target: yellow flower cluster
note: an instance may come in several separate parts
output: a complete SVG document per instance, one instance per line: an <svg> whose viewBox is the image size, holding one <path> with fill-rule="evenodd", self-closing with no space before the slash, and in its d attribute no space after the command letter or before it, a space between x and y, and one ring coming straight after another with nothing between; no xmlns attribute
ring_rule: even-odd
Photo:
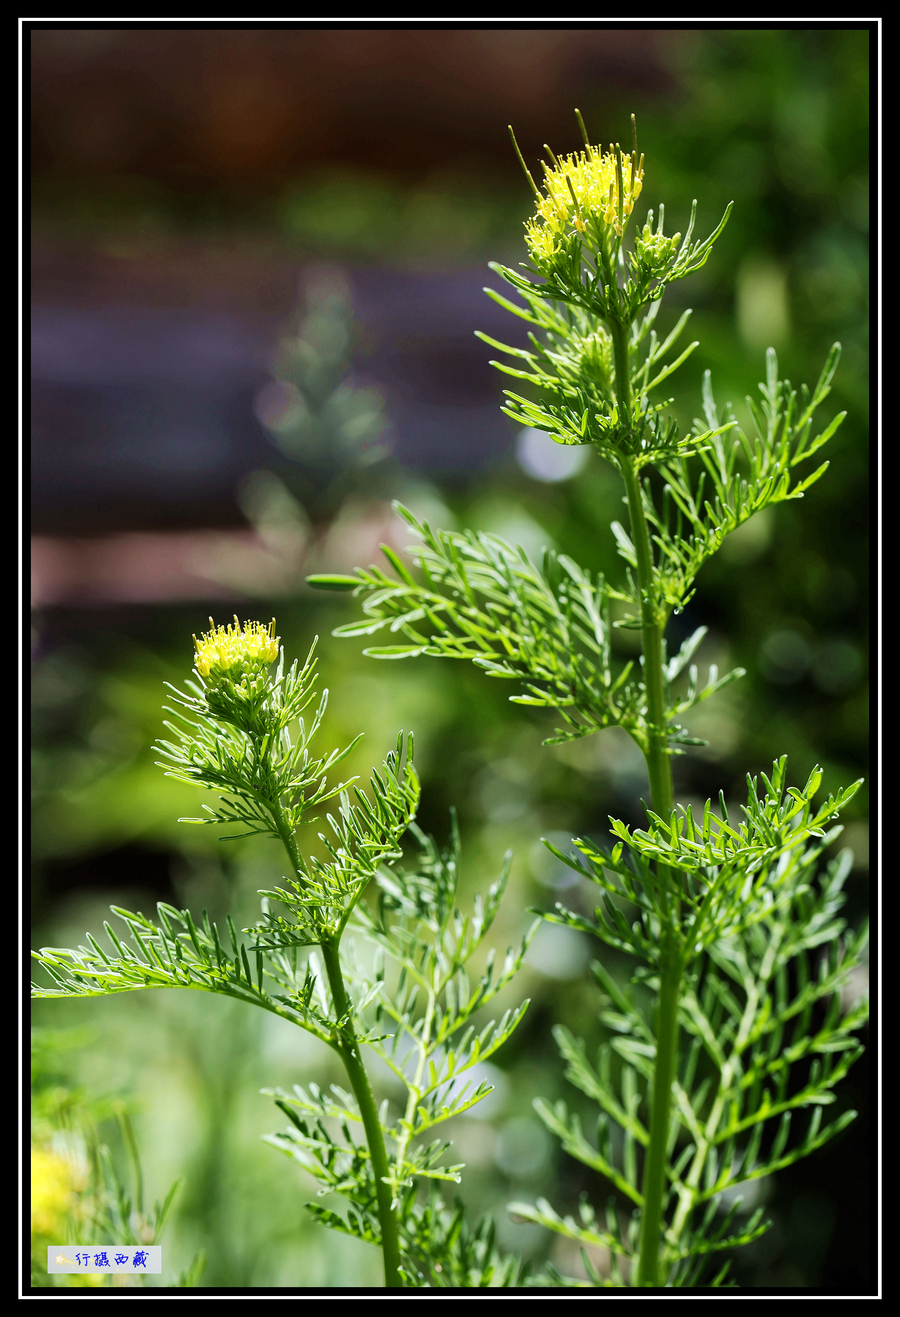
<svg viewBox="0 0 900 1317"><path fill-rule="evenodd" d="M194 636L196 670L205 680L226 677L237 679L247 673L261 671L278 657L280 639L274 635L275 619L267 627L257 622L246 622L242 627L236 614L232 625L216 627L210 617L210 631L198 639Z"/></svg>
<svg viewBox="0 0 900 1317"><path fill-rule="evenodd" d="M643 154L638 164L634 155L621 155L621 199L619 193L619 153L611 151L606 154L592 146L585 151L572 154L555 161L554 168L545 165L545 195L538 198L536 216L526 222L526 237L533 254L549 258L557 249L559 239L573 231L585 233L588 219L599 219L621 237L625 218L630 215L642 188L643 170Z"/></svg>

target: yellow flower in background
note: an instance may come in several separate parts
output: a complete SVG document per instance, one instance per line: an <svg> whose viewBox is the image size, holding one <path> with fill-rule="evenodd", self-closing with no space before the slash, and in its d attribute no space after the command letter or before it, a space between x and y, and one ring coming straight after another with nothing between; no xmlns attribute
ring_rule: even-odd
<svg viewBox="0 0 900 1317"><path fill-rule="evenodd" d="M545 164L545 195L538 195L537 214L526 222L526 238L533 255L547 259L556 251L558 239L573 232L587 232L589 220L599 221L621 236L626 218L631 214L642 189L643 171L643 154L638 162L635 153L627 155L616 150L605 153L589 145L585 150L555 160L552 168Z"/></svg>
<svg viewBox="0 0 900 1317"><path fill-rule="evenodd" d="M257 622L245 622L242 626L235 614L233 624L217 627L210 617L210 631L203 634L199 641L194 635L196 670L207 683L214 686L224 678L236 682L246 675L257 675L278 658L279 638L274 635L275 619L267 627Z"/></svg>
<svg viewBox="0 0 900 1317"><path fill-rule="evenodd" d="M62 1241L67 1219L77 1206L79 1192L84 1186L84 1173L72 1159L50 1148L34 1145L31 1149L31 1234Z"/></svg>

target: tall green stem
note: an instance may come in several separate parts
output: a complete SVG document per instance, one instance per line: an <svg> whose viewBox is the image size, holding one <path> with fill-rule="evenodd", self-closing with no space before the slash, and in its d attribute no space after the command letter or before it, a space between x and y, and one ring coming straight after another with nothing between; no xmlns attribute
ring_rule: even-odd
<svg viewBox="0 0 900 1317"><path fill-rule="evenodd" d="M624 455L620 460L620 469L625 483L631 527L637 562L637 580L640 599L642 626L643 673L647 702L647 745L645 751L654 810L664 817L671 812L674 802L667 734L663 661L663 637L664 623L659 617L654 598L654 572L649 531L643 505L639 480L633 461Z"/></svg>
<svg viewBox="0 0 900 1317"><path fill-rule="evenodd" d="M663 1224L663 1205L666 1194L666 1171L672 1087L675 1080L677 1068L679 1023L678 1014L683 964L677 944L677 936L670 930L664 932L660 958L660 977L656 1035L656 1061L654 1072L649 1145L646 1156L642 1189L644 1202L642 1217L637 1282L640 1287L657 1287L662 1283L660 1275L660 1246Z"/></svg>
<svg viewBox="0 0 900 1317"><path fill-rule="evenodd" d="M662 866L659 873L662 909L659 992L656 1028L656 1061L653 1081L649 1144L644 1167L642 1221L637 1276L639 1287L660 1286L660 1250L666 1182L666 1166L672 1089L677 1069L679 1020L678 1011L683 970L678 933L680 906L677 894L670 886L669 871ZM619 463L625 486L637 566L637 581L641 612L647 735L645 754L650 782L652 807L664 818L673 810L674 800L666 723L663 645L664 620L655 601L653 556L648 524L644 510L638 472L632 458L624 454ZM619 419L625 424L632 415L632 395L628 351L629 326L617 321L612 326Z"/></svg>
<svg viewBox="0 0 900 1317"><path fill-rule="evenodd" d="M401 1288L399 1271L400 1261L399 1240L396 1216L392 1208L392 1191L388 1180L390 1169L376 1104L351 1023L347 1023L342 1030L339 1048L360 1112L367 1139L372 1166L382 1238L385 1284L386 1288ZM335 1009L339 1018L347 1013L350 1005L343 982L338 943L322 942L321 948Z"/></svg>
<svg viewBox="0 0 900 1317"><path fill-rule="evenodd" d="M335 1046L341 1057L353 1092L358 1104L371 1159L382 1238L385 1288L401 1288L399 1236L396 1216L392 1206L392 1191L388 1181L390 1168L377 1108L352 1025L349 1019L339 1031ZM335 940L322 941L321 949L337 1019L348 1016L350 1004L340 969L339 935ZM302 870L297 842L278 802L269 802L276 828L288 854L297 879L302 881Z"/></svg>
<svg viewBox="0 0 900 1317"><path fill-rule="evenodd" d="M637 580L641 610L644 677L647 700L647 745L645 751L650 780L652 803L655 810L664 816L672 810L674 801L666 724L665 691L663 663L663 634L665 622L656 605L654 568L649 528L644 510L638 473L633 458L623 453L618 460L625 486L637 566ZM632 412L632 390L627 345L629 326L615 321L610 324L614 349L617 401L620 423L627 424Z"/></svg>

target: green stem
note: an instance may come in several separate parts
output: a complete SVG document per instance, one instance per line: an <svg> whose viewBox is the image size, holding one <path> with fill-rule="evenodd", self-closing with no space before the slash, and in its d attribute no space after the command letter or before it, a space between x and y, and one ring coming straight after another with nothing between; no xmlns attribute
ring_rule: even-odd
<svg viewBox="0 0 900 1317"><path fill-rule="evenodd" d="M628 338L631 326L613 318L608 318L607 323L612 335L616 383L616 396L620 423L624 424L630 419L632 407L632 393L630 369L628 359ZM611 264L609 271L612 276L614 268ZM613 286L611 282L611 295Z"/></svg>
<svg viewBox="0 0 900 1317"><path fill-rule="evenodd" d="M637 565L637 581L642 621L643 675L647 700L647 745L644 752L648 767L653 809L663 816L671 812L674 802L666 722L665 689L663 662L663 635L665 620L657 608L655 600L655 574L649 529L643 506L639 477L633 458L624 452L619 459L619 466L625 485ZM611 321L616 377L616 391L620 424L628 424L632 411L632 393L627 340L630 327L618 321Z"/></svg>
<svg viewBox="0 0 900 1317"><path fill-rule="evenodd" d="M298 882L302 883L304 876L304 871L299 849L294 831L289 825L279 800L266 800L266 804L272 816L275 827L289 857L293 872Z"/></svg>
<svg viewBox="0 0 900 1317"><path fill-rule="evenodd" d="M654 1071L649 1145L645 1161L642 1191L644 1202L641 1225L637 1281L639 1287L660 1287L660 1246L663 1224L663 1205L667 1188L666 1177L671 1099L671 1093L677 1070L679 1025L678 1016L683 964L677 948L675 935L670 930L665 935L660 958L660 979L656 1034L656 1061Z"/></svg>
<svg viewBox="0 0 900 1317"><path fill-rule="evenodd" d="M382 1238L385 1288L401 1288L399 1238L397 1221L392 1205L393 1194L389 1181L390 1167L375 1101L352 1025L349 1019L339 1031L335 1046L341 1057L352 1089L358 1104L371 1159ZM348 1014L350 1005L341 971L338 935L336 941L324 941L320 944L337 1020ZM297 841L278 802L270 802L269 806L276 828L288 854L298 881L302 881L303 871Z"/></svg>
<svg viewBox="0 0 900 1317"><path fill-rule="evenodd" d="M392 1191L389 1181L390 1169L376 1104L352 1027L349 1022L343 1026L338 1047L359 1107L371 1158L382 1237L385 1288L401 1288L398 1222L392 1207ZM338 944L323 941L321 947L334 1005L338 1018L346 1014L350 1005L343 982Z"/></svg>
<svg viewBox="0 0 900 1317"><path fill-rule="evenodd" d="M637 1274L638 1287L660 1286L660 1247L662 1235L672 1086L677 1072L680 991L684 966L679 947L680 902L666 866L659 866L661 917L660 977L656 1027L656 1058L653 1083L649 1144L644 1166L642 1219ZM625 486L637 566L636 572L642 623L643 675L647 701L645 757L649 773L652 808L664 819L675 807L666 721L663 637L665 619L655 602L655 573L649 529L643 505L639 476L633 458L623 453L619 463ZM628 350L629 325L611 322L620 423L628 423L632 410L632 394Z"/></svg>
<svg viewBox="0 0 900 1317"><path fill-rule="evenodd" d="M643 507L639 480L632 458L623 455L620 459L620 468L626 488L632 534L637 560L637 576L642 622L643 676L647 701L647 745L644 752L648 768L653 809L664 818L672 811L674 802L666 721L663 645L664 620L659 617L654 600L654 570L649 530Z"/></svg>

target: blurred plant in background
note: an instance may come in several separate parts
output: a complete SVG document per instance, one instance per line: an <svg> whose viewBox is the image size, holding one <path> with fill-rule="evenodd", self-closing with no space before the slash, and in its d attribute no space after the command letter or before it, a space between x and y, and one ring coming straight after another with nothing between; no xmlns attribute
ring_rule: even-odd
<svg viewBox="0 0 900 1317"><path fill-rule="evenodd" d="M84 1030L35 1030L31 1038L32 1078L31 1179L31 1284L41 1288L145 1288L150 1277L140 1276L88 1274L49 1275L47 1271L47 1248L51 1245L153 1245L159 1243L181 1181L175 1180L165 1197L149 1211L144 1208L143 1171L127 1102L113 1098L89 1099L83 1091L66 1087L60 1080L64 1053L83 1046L88 1039ZM207 1261L202 1251L174 1280L161 1278L154 1284L190 1288L197 1286ZM118 1153L126 1156L129 1174L123 1174L111 1150L98 1133L110 1125L118 1136ZM163 1276L171 1276L171 1268L164 1267Z"/></svg>
<svg viewBox="0 0 900 1317"><path fill-rule="evenodd" d="M694 278L694 326L705 352L671 391L686 424L706 365L735 403L756 388L758 346L773 341L789 378L812 378L834 338L844 347L831 401L850 415L830 446L842 479L823 482L780 517L778 554L765 513L729 539L684 615L684 634L707 625L702 660L748 669L746 679L696 711L691 730L711 745L677 762L679 798L702 800L723 777L737 799L745 766L767 767L777 741L800 777L819 759L830 781L850 781L866 772L867 368L868 31L787 28L639 34L630 54L620 33L577 33L595 64L579 78L546 76L522 149L538 152L551 100L564 150L580 146L570 120L574 89L588 119L620 134L633 106L656 166L641 203L703 195L710 214L734 197L735 211L711 262ZM527 205L502 126L514 111L480 108L458 163L416 178L405 138L401 170L389 160L323 163L248 188L199 177L195 163L159 179L141 164L38 173L35 194L37 295L75 305L94 294L134 300L182 296L186 305L268 306L273 325L288 314L299 262L349 269L356 313L371 322L363 303L371 268L517 260ZM226 854L173 819L195 807L153 768L149 746L160 731L160 688L184 665L184 636L200 629L222 592L172 602L50 605L35 613L33 909L38 943L76 942L109 905L163 901L252 917L255 889L277 878L252 840ZM616 733L537 752L548 721L539 709L516 717L501 686L460 665L413 664L384 671L330 638L320 648L334 696L322 734L336 742L363 726L377 745L399 726L416 726L422 828L443 835L450 803L456 800L469 878L513 848L509 908L565 897L579 879L534 842L541 832L562 847L573 834L602 835L610 812L625 818L646 784L637 748ZM264 1101L238 1097L260 1068L286 1088L314 1072L321 1087L339 1077L322 1050L299 1056L278 1030L230 1019L225 1029L241 1046L220 1051L204 1003L186 993L100 1003L122 1049L112 1079L100 1045L87 1043L72 1060L94 1091L165 1088L173 1121L193 1131L183 1148L145 1113L134 1116L152 1193L162 1197L176 1174L188 1177L166 1240L215 1239L205 1284L330 1284L360 1261L352 1246L326 1254L307 1230L305 1279L284 1267L284 1239L263 1233L261 1207L274 1192L303 1201L286 1160L258 1180L256 1140L270 1128ZM576 471L582 449L560 449L535 431L507 430L506 451L475 445L490 458L480 469L456 462L465 445L447 446L444 467L414 469L412 439L403 450L404 401L380 348L363 365L385 395L395 453L332 490L343 528L363 527L352 561L368 561L377 540L392 538L383 499L395 495L431 523L496 531L538 553L544 544L596 571L612 572L617 548L605 528L622 516L621 496L598 462ZM557 1063L549 1028L556 1019L581 1036L596 1026L593 996L581 975L591 952L575 930L544 928L532 946L520 986L534 1005L494 1068L493 1110L463 1118L454 1140L469 1168L465 1192L496 1212L503 1246L543 1257L540 1231L505 1220L504 1203L544 1191L563 1211L585 1186L571 1160L560 1158L531 1111L530 1098ZM858 1066L846 1100L864 1113L837 1153L819 1154L758 1191L777 1225L735 1267L741 1285L857 1285L867 1269L865 1075ZM300 563L322 475L281 454L261 476L267 440L262 436L226 514L282 541L286 560ZM299 648L353 616L345 602L305 592L276 602L286 645ZM856 862L847 887L851 923L867 904L866 795L861 791L843 816ZM94 70L97 89L65 108L72 125L112 104L113 58L98 79L83 42L76 67ZM434 247L411 250L410 229L371 220L376 190L381 215L444 214ZM454 338L441 358L436 311L427 329L436 375L451 380L469 368ZM166 477L170 487L199 499L211 484L202 470ZM459 322L483 325L482 268ZM389 140L395 128L376 116L364 141ZM350 315L338 286L322 323ZM559 1240L552 1258L564 1272L579 1265ZM99 529L117 505L84 504ZM263 372L241 405L252 426L252 399L267 387ZM238 104L224 79L207 104ZM462 223L460 177L470 210L491 218ZM346 570L351 561L320 556L319 570ZM230 134L226 166L245 159ZM687 206L669 211L675 229L685 225ZM82 1023L81 1004L69 1004L65 1021ZM114 141L107 128L77 141ZM497 940L513 938L500 910ZM323 519L320 549L334 548ZM841 1251L821 1245L830 1228ZM439 100L435 121L451 122Z"/></svg>
<svg viewBox="0 0 900 1317"><path fill-rule="evenodd" d="M243 492L243 507L254 524L265 529L294 521L301 526L304 514L318 527L332 523L346 499L359 496L364 486L368 499L378 499L380 487L388 493L391 481L382 468L390 453L384 397L376 387L356 385L351 376L354 328L348 278L338 266L310 266L303 281L303 296L295 332L281 340L273 365L274 378L257 394L256 413L277 449L291 464L282 466L282 485L270 469L250 474Z"/></svg>

